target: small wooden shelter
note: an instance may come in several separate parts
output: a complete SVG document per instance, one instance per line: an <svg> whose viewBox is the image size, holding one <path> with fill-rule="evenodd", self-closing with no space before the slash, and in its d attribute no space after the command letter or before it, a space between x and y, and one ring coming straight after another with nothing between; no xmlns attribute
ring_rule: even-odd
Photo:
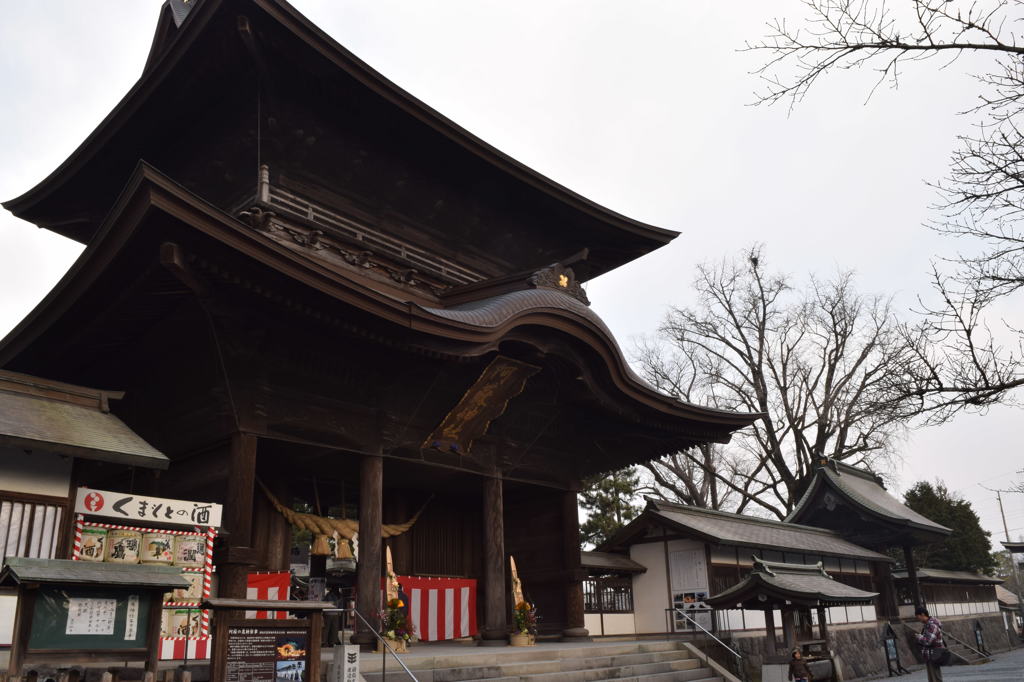
<svg viewBox="0 0 1024 682"><path fill-rule="evenodd" d="M784 646L786 651L798 647L811 651L827 652L830 648L825 609L834 606L869 603L879 594L858 589L833 580L820 563L809 565L766 561L755 557L753 569L746 579L729 589L706 599L708 605L717 608L763 609L765 613L769 652L777 653L773 610L777 609L781 611ZM812 628L811 609L816 610L818 632L816 637Z"/></svg>
<svg viewBox="0 0 1024 682"><path fill-rule="evenodd" d="M0 576L0 586L17 587L18 604L8 670L9 680L19 680L25 664L47 664L111 660L118 661L144 661L147 671L156 673L158 657L163 594L170 590L189 586L178 567L12 557L8 558Z"/></svg>

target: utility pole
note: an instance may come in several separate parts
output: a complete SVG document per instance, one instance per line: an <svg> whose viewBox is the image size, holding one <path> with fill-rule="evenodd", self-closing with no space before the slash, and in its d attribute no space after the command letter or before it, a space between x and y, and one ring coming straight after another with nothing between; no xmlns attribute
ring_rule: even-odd
<svg viewBox="0 0 1024 682"><path fill-rule="evenodd" d="M1018 606L1021 616L1022 622L1024 622L1024 586L1022 586L1016 562L1015 562L1013 552L1007 549L1007 552L1017 587ZM994 490L996 492L1004 528L1004 536L1007 543L1011 542L1010 538L1001 496L1002 490ZM1004 492L1020 492L1018 491L1010 490Z"/></svg>

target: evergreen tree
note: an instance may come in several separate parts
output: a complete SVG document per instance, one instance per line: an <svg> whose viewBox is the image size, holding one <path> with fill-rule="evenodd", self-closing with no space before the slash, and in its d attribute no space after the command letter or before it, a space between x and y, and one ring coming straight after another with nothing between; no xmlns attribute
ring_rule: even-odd
<svg viewBox="0 0 1024 682"><path fill-rule="evenodd" d="M634 501L636 491L640 486L639 475L635 468L631 467L608 475L592 477L584 481L585 488L580 494L580 507L588 513L588 518L580 527L581 543L596 546L601 544L640 513L641 509Z"/></svg>
<svg viewBox="0 0 1024 682"><path fill-rule="evenodd" d="M916 483L906 494L904 501L907 506L927 518L954 531L943 542L914 548L914 556L918 566L938 569L970 571L991 574L996 568L991 552L990 532L981 529L980 520L969 502L951 493L940 480L933 485L924 481Z"/></svg>

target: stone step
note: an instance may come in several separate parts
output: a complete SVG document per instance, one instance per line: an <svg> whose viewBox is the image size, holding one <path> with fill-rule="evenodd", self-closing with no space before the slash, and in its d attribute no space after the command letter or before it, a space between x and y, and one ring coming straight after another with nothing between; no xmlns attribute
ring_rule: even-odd
<svg viewBox="0 0 1024 682"><path fill-rule="evenodd" d="M459 668L441 668L433 670L432 682L463 682L467 680L478 680L499 678L520 677L550 673L560 673L598 669L624 668L632 666L655 665L670 665L679 670L688 670L699 666L699 661L691 657L687 651L669 651L589 658L554 658L550 660L534 661L516 663L496 662L491 665Z"/></svg>
<svg viewBox="0 0 1024 682"><path fill-rule="evenodd" d="M478 649L465 653L452 653L450 648L431 657L428 644L415 647L401 658L420 682L604 682L608 680L633 680L637 682L722 682L721 678L695 658L687 648L674 641L637 642L633 641L564 648L548 645L519 649ZM361 672L366 682L408 682L408 676L392 658L387 661L387 680L381 673L381 655L371 655L362 657Z"/></svg>
<svg viewBox="0 0 1024 682"><path fill-rule="evenodd" d="M680 682L701 679L710 675L710 671L700 668L698 662L692 658L675 661L657 662L599 668L582 668L564 667L560 670L554 671L519 674L509 671L505 676L459 677L458 682L597 682L602 680L630 678L666 674ZM435 671L431 682L454 682L442 674L445 671Z"/></svg>
<svg viewBox="0 0 1024 682"><path fill-rule="evenodd" d="M449 668L465 668L527 662L559 660L594 660L621 656L664 655L668 658L690 658L690 653L675 642L631 642L618 644L570 648L557 648L548 644L535 647L490 649L475 648L466 653L429 655L430 644L412 646L409 653L401 656L402 662L412 670L433 670ZM382 663L380 654L363 654L361 662L361 671L363 675L380 671ZM387 667L398 667L397 663L389 656Z"/></svg>
<svg viewBox="0 0 1024 682"><path fill-rule="evenodd" d="M696 677L680 677L678 673L662 673L650 675L627 678L612 678L612 680L604 680L600 682L706 682L725 682L724 678L715 675L713 671L706 669L699 669L702 676Z"/></svg>

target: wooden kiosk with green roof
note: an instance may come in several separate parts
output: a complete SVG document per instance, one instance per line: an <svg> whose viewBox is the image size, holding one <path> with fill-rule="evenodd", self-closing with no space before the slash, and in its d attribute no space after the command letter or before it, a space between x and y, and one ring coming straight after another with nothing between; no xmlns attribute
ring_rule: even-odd
<svg viewBox="0 0 1024 682"><path fill-rule="evenodd" d="M811 660L832 660L825 609L829 607L871 603L879 593L864 591L836 581L825 571L821 562L811 565L765 561L755 556L753 569L747 578L727 590L707 599L707 605L717 608L763 609L765 613L769 662L779 664L781 660L770 658L778 654L773 609L781 610L785 659L793 648L799 648ZM818 633L814 632L810 609L816 609Z"/></svg>
<svg viewBox="0 0 1024 682"><path fill-rule="evenodd" d="M189 587L178 566L132 565L63 560L10 557L0 575L0 586L18 588L18 602L7 680L20 680L24 665L110 660L125 661L145 661L146 671L155 672L158 664L162 595L169 590Z"/></svg>

